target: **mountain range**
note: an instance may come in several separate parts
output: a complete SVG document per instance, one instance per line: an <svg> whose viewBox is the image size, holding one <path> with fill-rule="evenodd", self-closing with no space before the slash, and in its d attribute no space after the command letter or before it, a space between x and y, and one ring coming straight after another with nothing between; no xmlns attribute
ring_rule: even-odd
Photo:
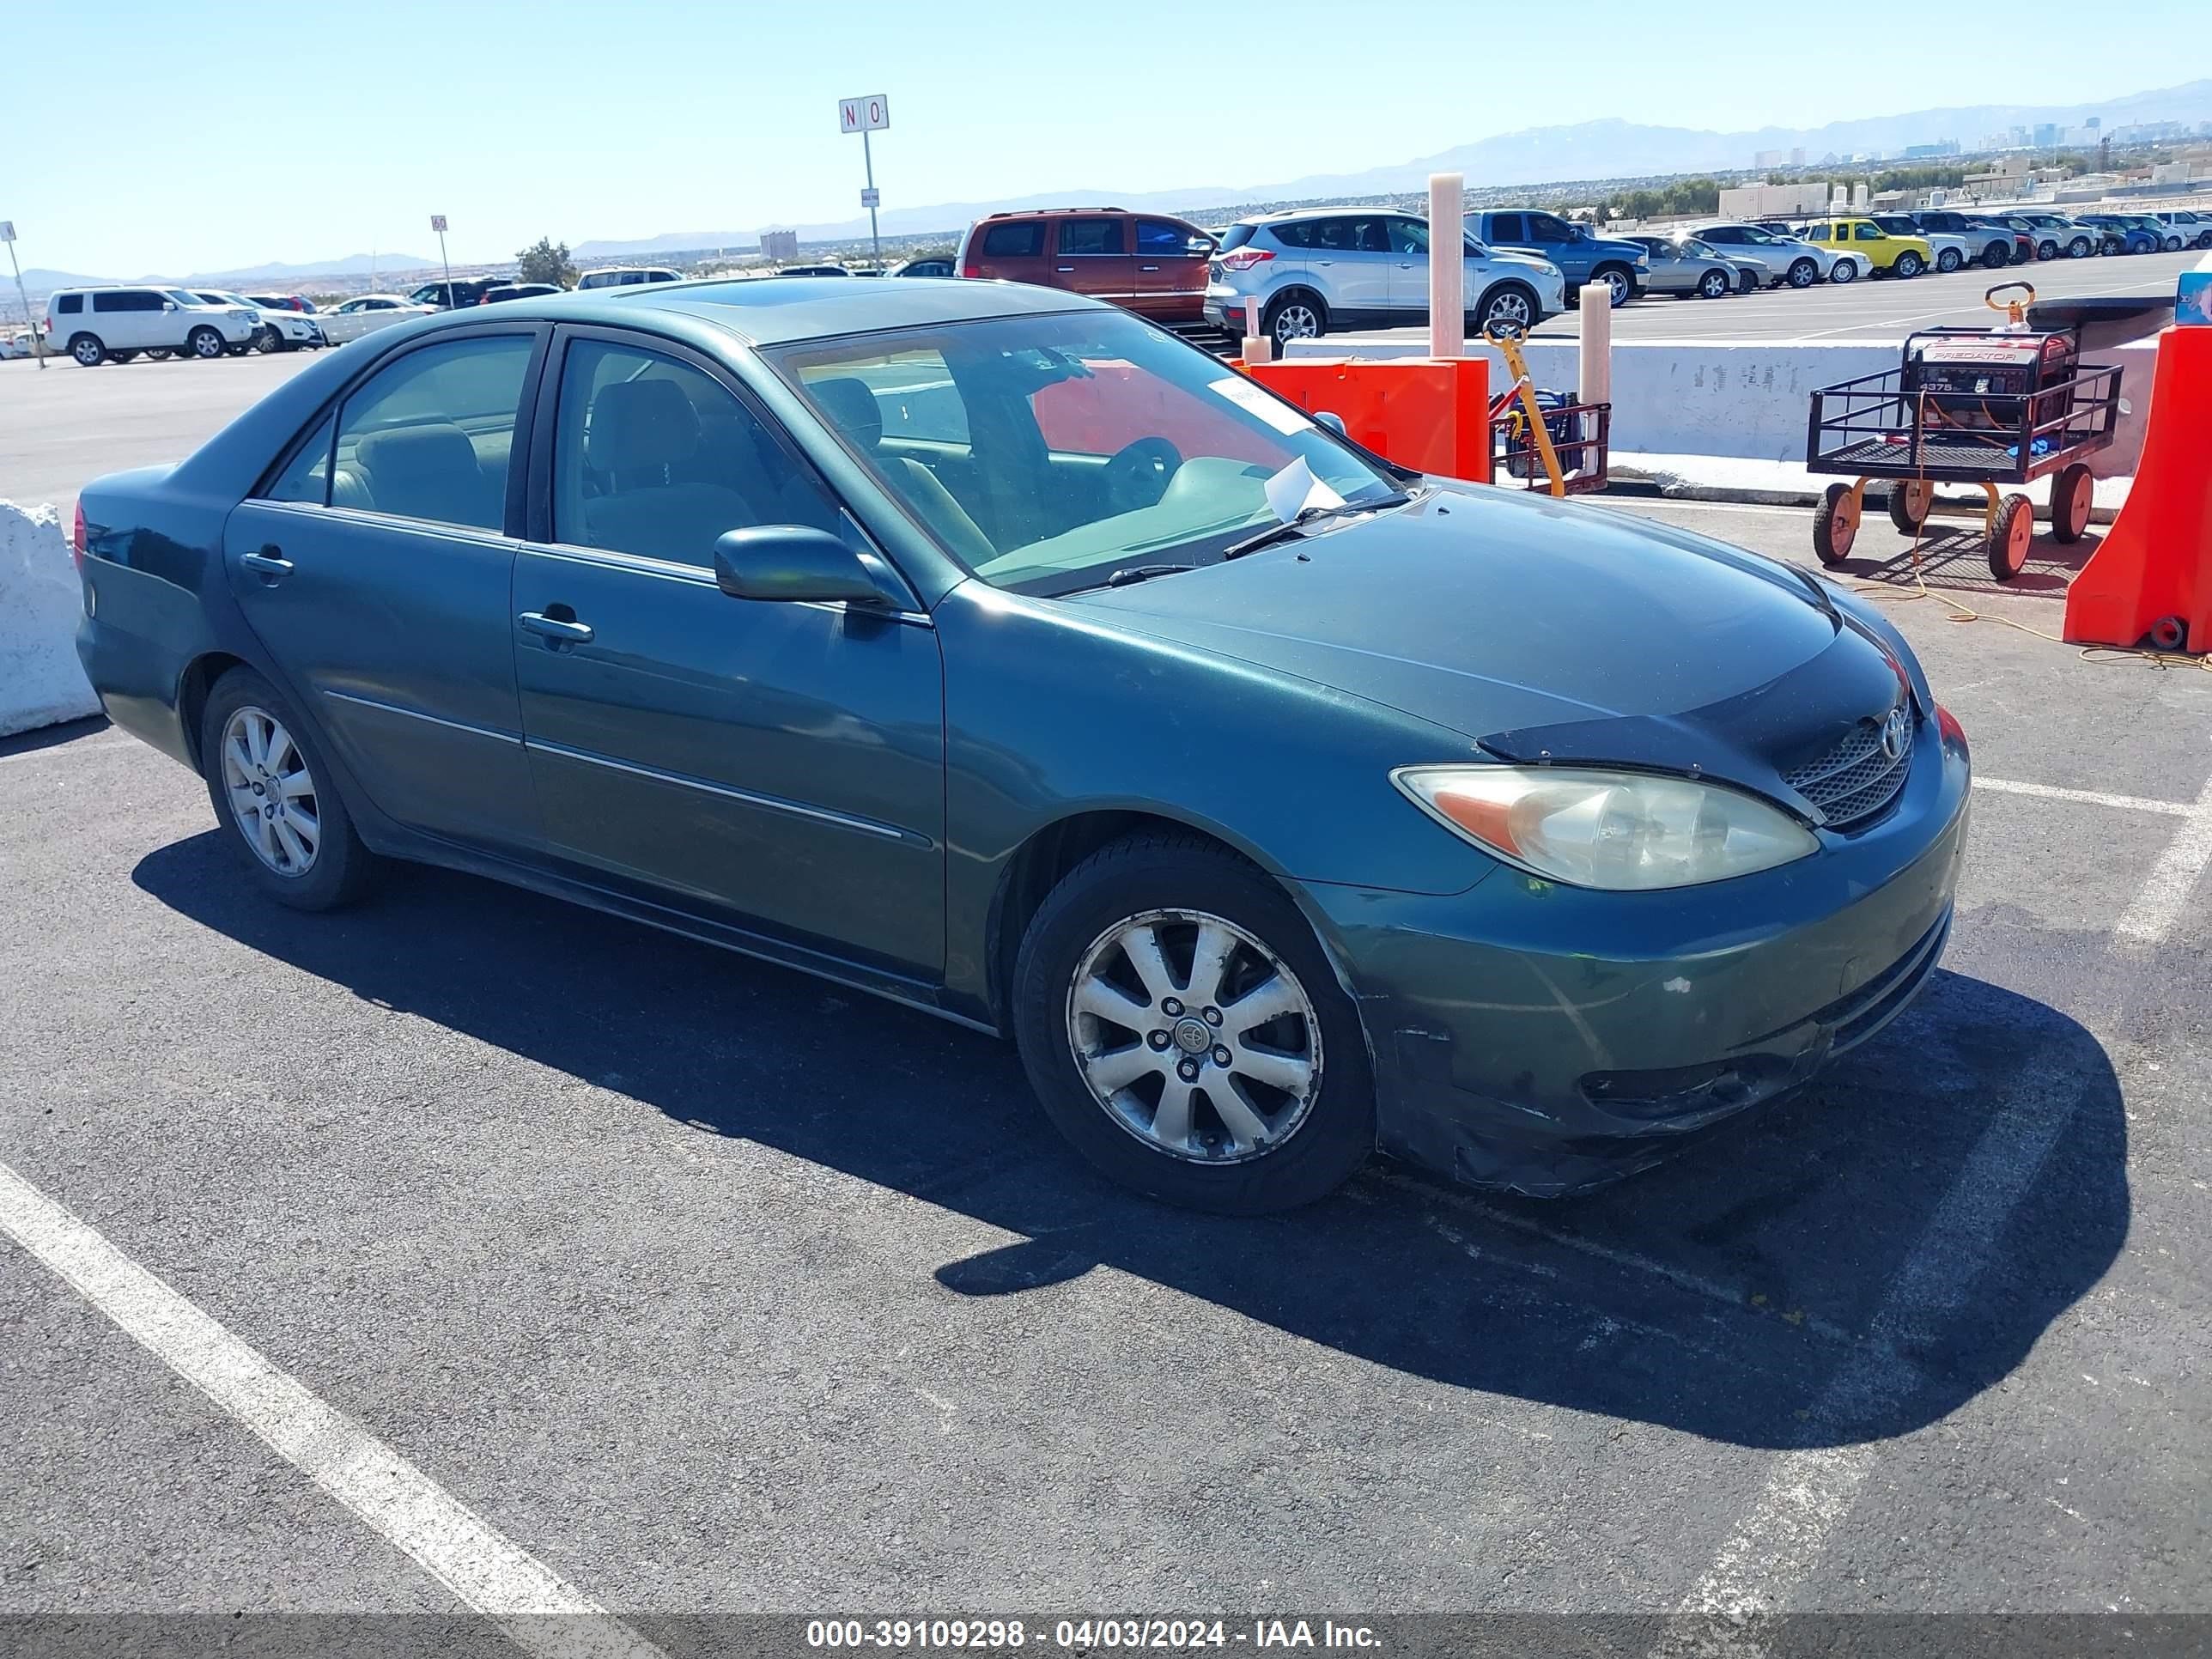
<svg viewBox="0 0 2212 1659"><path fill-rule="evenodd" d="M1015 198L891 208L878 215L883 234L902 236L952 232L989 213L1040 207L1120 205L1144 210L1196 214L1247 204L1399 194L1422 189L1432 172L1460 171L1471 186L1505 186L1749 170L1756 152L1802 148L1809 156L1893 155L1908 146L1954 139L1971 148L1985 133L2049 123L2074 127L2098 117L2106 130L2161 120L2195 124L2212 118L2212 79L2070 106L1996 104L1933 108L1800 129L1773 127L1727 132L1655 125L1618 118L1524 129L1389 165L1267 183L1190 185L1164 191L1062 190ZM808 242L848 240L867 234L868 221L862 216L841 221L668 233L641 239L586 240L571 250L579 262L711 248L754 249L762 228L794 229ZM428 270L436 262L420 256L382 253L167 277L132 278L229 288L292 284L309 277ZM26 270L23 280L35 290L112 279L49 270Z"/></svg>

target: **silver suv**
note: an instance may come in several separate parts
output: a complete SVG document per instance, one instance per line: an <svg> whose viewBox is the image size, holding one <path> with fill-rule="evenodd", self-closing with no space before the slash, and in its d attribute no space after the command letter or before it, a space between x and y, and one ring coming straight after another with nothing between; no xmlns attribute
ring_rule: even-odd
<svg viewBox="0 0 2212 1659"><path fill-rule="evenodd" d="M1210 264L1205 310L1206 320L1238 336L1244 331L1248 300L1259 301L1261 328L1279 348L1289 340L1360 328L1425 325L1428 320L1430 228L1425 217L1389 207L1299 210L1249 217L1228 227ZM1501 322L1530 329L1565 309L1565 278L1557 266L1535 256L1494 251L1466 235L1463 255L1467 327L1471 335Z"/></svg>

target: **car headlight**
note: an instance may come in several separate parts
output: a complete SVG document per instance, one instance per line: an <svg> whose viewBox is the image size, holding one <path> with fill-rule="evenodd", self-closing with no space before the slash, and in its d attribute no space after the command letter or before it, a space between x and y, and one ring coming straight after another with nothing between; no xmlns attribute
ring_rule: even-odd
<svg viewBox="0 0 2212 1659"><path fill-rule="evenodd" d="M1731 788L1670 777L1593 769L1495 765L1404 767L1391 773L1392 781L1418 805L1469 843L1534 874L1577 886L1620 891L1653 890L1710 883L1774 867L1818 850L1813 832L1775 807Z"/></svg>

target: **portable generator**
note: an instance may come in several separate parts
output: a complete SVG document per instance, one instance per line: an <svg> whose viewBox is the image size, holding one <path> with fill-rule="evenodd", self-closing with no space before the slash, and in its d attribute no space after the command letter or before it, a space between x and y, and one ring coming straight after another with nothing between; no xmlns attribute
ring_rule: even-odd
<svg viewBox="0 0 2212 1659"><path fill-rule="evenodd" d="M2024 304L2008 304L2008 322L1992 330L1943 326L1909 334L1902 353L1900 388L1906 399L1918 401L1924 393L1926 407L1949 427L1989 430L2008 429L2020 426L2021 405L1992 406L1991 398L2025 398L2047 393L2034 404L2032 426L2068 413L2080 355L2079 331L2072 327L2035 329L2026 322ZM1996 295L2012 289L2033 294L2024 284L2007 284L1990 289L1987 298L1994 307Z"/></svg>

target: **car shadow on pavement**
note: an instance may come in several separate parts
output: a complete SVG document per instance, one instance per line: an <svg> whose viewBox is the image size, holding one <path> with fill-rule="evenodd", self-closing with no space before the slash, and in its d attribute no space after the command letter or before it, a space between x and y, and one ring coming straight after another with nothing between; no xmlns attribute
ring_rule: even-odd
<svg viewBox="0 0 2212 1659"><path fill-rule="evenodd" d="M212 831L150 853L134 872L139 887L185 916L310 975L653 1106L684 1131L744 1138L1021 1235L1018 1243L936 1267L949 1322L969 1299L1013 1295L1109 1266L1379 1366L1444 1383L1765 1448L1848 1443L1924 1427L2006 1376L2116 1258L2128 1228L2124 1119L2118 1079L2096 1038L2053 1008L1978 979L1940 971L1907 1015L1800 1093L1754 1111L1662 1168L1580 1200L1536 1201L1448 1187L1379 1160L1335 1198L1289 1216L1249 1222L1185 1214L1129 1194L1091 1174L1058 1139L1030 1095L1011 1046L818 980L489 882L429 869L397 868L364 906L337 916L305 916L269 904L239 878L234 850ZM2091 954L2100 941L2053 930L2038 948Z"/></svg>

